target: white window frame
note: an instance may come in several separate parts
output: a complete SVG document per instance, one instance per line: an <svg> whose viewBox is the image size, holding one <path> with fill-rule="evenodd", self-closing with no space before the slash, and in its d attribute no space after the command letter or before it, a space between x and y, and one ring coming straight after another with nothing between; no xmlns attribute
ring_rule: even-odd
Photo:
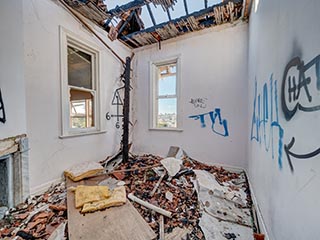
<svg viewBox="0 0 320 240"><path fill-rule="evenodd" d="M61 134L60 138L87 135L91 134L102 133L106 131L101 131L101 111L100 104L101 106L100 97L100 52L99 48L92 43L87 41L67 30L60 26L60 60L61 82ZM91 55L93 69L92 70L92 90L85 88L74 86L70 86L68 83L68 54L67 47L70 46L80 50L87 54ZM77 90L86 91L92 93L94 97L93 109L94 117L94 127L86 128L70 128L70 88Z"/></svg>
<svg viewBox="0 0 320 240"><path fill-rule="evenodd" d="M182 131L182 115L181 117L182 110L180 102L181 75L181 56L175 56L168 58L164 59L150 62L150 107L149 126L149 130L172 131ZM159 97L158 90L158 77L157 68L160 66L176 63L176 95L168 95ZM158 107L158 99L174 98L172 97L176 97L177 101L177 127L157 127Z"/></svg>

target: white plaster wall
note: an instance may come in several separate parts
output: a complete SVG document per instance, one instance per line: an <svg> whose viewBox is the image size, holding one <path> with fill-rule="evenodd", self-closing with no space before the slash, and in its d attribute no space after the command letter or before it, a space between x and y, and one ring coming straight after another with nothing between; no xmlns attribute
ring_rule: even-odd
<svg viewBox="0 0 320 240"><path fill-rule="evenodd" d="M61 177L64 170L74 164L86 161L95 161L102 160L119 148L121 130L115 130L114 121L102 121L107 132L103 134L60 139L61 131L61 110L60 87L60 60L59 56L60 48L59 25L75 34L85 41L94 43L101 51L101 113L104 117L106 112L116 110L111 107L111 102L114 89L119 87L119 78L122 71L122 64L90 33L56 1L48 0L29 0L23 2L24 14L24 40L25 52L24 59L25 69L27 108L27 133L30 139L30 180L31 192L35 192L46 186L51 182ZM118 42L110 42L105 33L97 27L95 27L100 34L115 50L123 59L131 54L129 50L125 48Z"/></svg>
<svg viewBox="0 0 320 240"><path fill-rule="evenodd" d="M286 65L293 57L298 56L307 64L312 59L320 54L320 34L318 21L320 5L320 1L316 0L301 1L297 0L272 0L264 1L260 0L260 4L252 12L250 20L249 36L249 135L251 135L251 128L256 129L257 122L252 122L254 105L255 79L257 80L257 94L260 94L263 102L262 92L263 86L267 82L268 92L268 100L269 118L261 118L260 136L261 144L254 139L249 141L249 173L255 194L265 222L270 239L277 240L319 239L319 213L320 155L307 159L298 159L291 156L294 172L290 170L289 164L283 145L288 145L293 136L297 140L290 150L298 154L311 153L320 147L320 130L319 126L320 112L305 112L298 110L290 121L285 120L281 105L281 86ZM302 105L315 106L320 105L319 92L316 87L315 66L313 68L306 73L306 77L311 77L311 81L308 87L312 96L312 102L307 101L305 89L301 89L299 100ZM273 88L273 96L270 95L270 77L273 73L273 80L277 80L278 93L278 99L275 98L275 92ZM279 127L271 127L271 99L273 103L274 124L280 124L284 136L279 138ZM297 81L298 71L295 67L290 73L295 73ZM276 106L278 106L278 120L276 120ZM274 149L274 155L272 158L272 145ZM267 145L265 145L264 134L267 140ZM252 137L257 137L255 130ZM258 95L257 96L256 107L258 107ZM264 106L261 101L261 112ZM264 131L264 121L266 127ZM268 143L270 147L268 151Z"/></svg>
<svg viewBox="0 0 320 240"><path fill-rule="evenodd" d="M0 86L5 107L6 118L7 120L4 124L0 122L0 139L10 137L21 134L26 133L26 120L25 97L25 87L23 61L23 27L22 4L22 0L13 1L9 0L0 1L0 30L1 34L0 41Z"/></svg>
<svg viewBox="0 0 320 240"><path fill-rule="evenodd" d="M135 153L151 153L165 156L170 146L180 146L192 157L198 160L209 163L218 163L242 167L246 167L247 129L246 117L247 113L247 24L239 23L235 26L222 26L188 35L161 43L161 50L155 45L137 50L134 60L134 121L137 120L134 130L133 140ZM179 55L181 59L181 75L180 104L183 132L149 130L150 102L150 90L149 65L150 61L158 61ZM216 108L221 108L222 118L227 120L229 133L228 137L219 136L211 131L211 122L208 117L206 121L207 127L201 129L199 120L188 118L190 116L210 112ZM189 103L190 98L207 98L207 105L205 109L195 107Z"/></svg>

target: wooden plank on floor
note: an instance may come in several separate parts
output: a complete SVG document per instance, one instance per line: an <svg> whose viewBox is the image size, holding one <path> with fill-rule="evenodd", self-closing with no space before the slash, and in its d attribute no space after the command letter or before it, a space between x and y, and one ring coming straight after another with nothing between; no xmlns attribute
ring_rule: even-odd
<svg viewBox="0 0 320 240"><path fill-rule="evenodd" d="M100 211L83 215L75 207L74 194L70 189L67 192L68 216L68 222L69 240L103 240L107 239L118 240L151 240L156 238L156 235L134 207L128 199L126 204L120 207L115 207ZM66 182L68 190L71 186L84 185L96 185L102 180L102 176L82 181L76 183L67 178Z"/></svg>

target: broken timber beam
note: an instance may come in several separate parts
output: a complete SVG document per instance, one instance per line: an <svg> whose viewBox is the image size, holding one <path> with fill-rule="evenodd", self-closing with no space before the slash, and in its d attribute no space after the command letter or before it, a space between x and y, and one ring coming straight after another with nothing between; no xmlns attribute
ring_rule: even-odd
<svg viewBox="0 0 320 240"><path fill-rule="evenodd" d="M154 188L150 194L151 197L154 195L159 186L166 174L166 170L161 176L157 183L156 184Z"/></svg>
<svg viewBox="0 0 320 240"><path fill-rule="evenodd" d="M81 16L66 3L65 4L64 0L59 0L60 3L83 25L87 28L87 30L93 34L106 48L110 50L113 55L122 63L124 64L125 62L108 44L100 37L90 25L83 20Z"/></svg>
<svg viewBox="0 0 320 240"><path fill-rule="evenodd" d="M125 83L124 90L125 88L124 95L123 115L123 134L122 138L123 152L123 161L124 163L128 161L129 157L129 127L130 119L129 121L130 105L130 85L131 65L131 58L127 56L126 60L125 71Z"/></svg>
<svg viewBox="0 0 320 240"><path fill-rule="evenodd" d="M144 6L145 5L151 1L145 0L136 0L120 6L116 6L115 8L108 11L107 13L109 13L114 16L118 16L125 12L131 11Z"/></svg>
<svg viewBox="0 0 320 240"><path fill-rule="evenodd" d="M172 213L163 209L153 205L149 203L138 198L131 193L129 195L128 193L128 198L133 201L145 207L155 211L156 212L161 214L169 218L171 218L172 217Z"/></svg>
<svg viewBox="0 0 320 240"><path fill-rule="evenodd" d="M145 33L152 33L157 32L157 31L162 29L170 24L174 24L173 25L177 24L182 21L187 21L190 16L192 16L196 19L202 17L211 13L214 11L214 8L219 7L226 6L231 2L235 4L242 4L244 0L228 0L230 1L225 1L214 5L212 6L193 13L188 15L183 16L179 18L168 21L146 29L136 32L123 36L120 39L124 41L131 39L136 36Z"/></svg>

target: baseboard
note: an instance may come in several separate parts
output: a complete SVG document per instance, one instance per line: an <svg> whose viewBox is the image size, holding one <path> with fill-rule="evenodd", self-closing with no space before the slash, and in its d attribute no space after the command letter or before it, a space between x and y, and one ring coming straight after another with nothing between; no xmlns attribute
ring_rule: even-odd
<svg viewBox="0 0 320 240"><path fill-rule="evenodd" d="M257 216L259 223L261 233L265 235L265 240L270 240L266 227L259 205L255 196L254 190L253 190L249 175L248 174L246 170L244 170L247 176L247 177L249 184L251 195L251 197L257 213Z"/></svg>
<svg viewBox="0 0 320 240"><path fill-rule="evenodd" d="M62 178L58 178L58 179L53 180L43 184L37 186L30 189L30 195L33 196L42 194L47 191L50 187L52 185L59 183L63 180Z"/></svg>

